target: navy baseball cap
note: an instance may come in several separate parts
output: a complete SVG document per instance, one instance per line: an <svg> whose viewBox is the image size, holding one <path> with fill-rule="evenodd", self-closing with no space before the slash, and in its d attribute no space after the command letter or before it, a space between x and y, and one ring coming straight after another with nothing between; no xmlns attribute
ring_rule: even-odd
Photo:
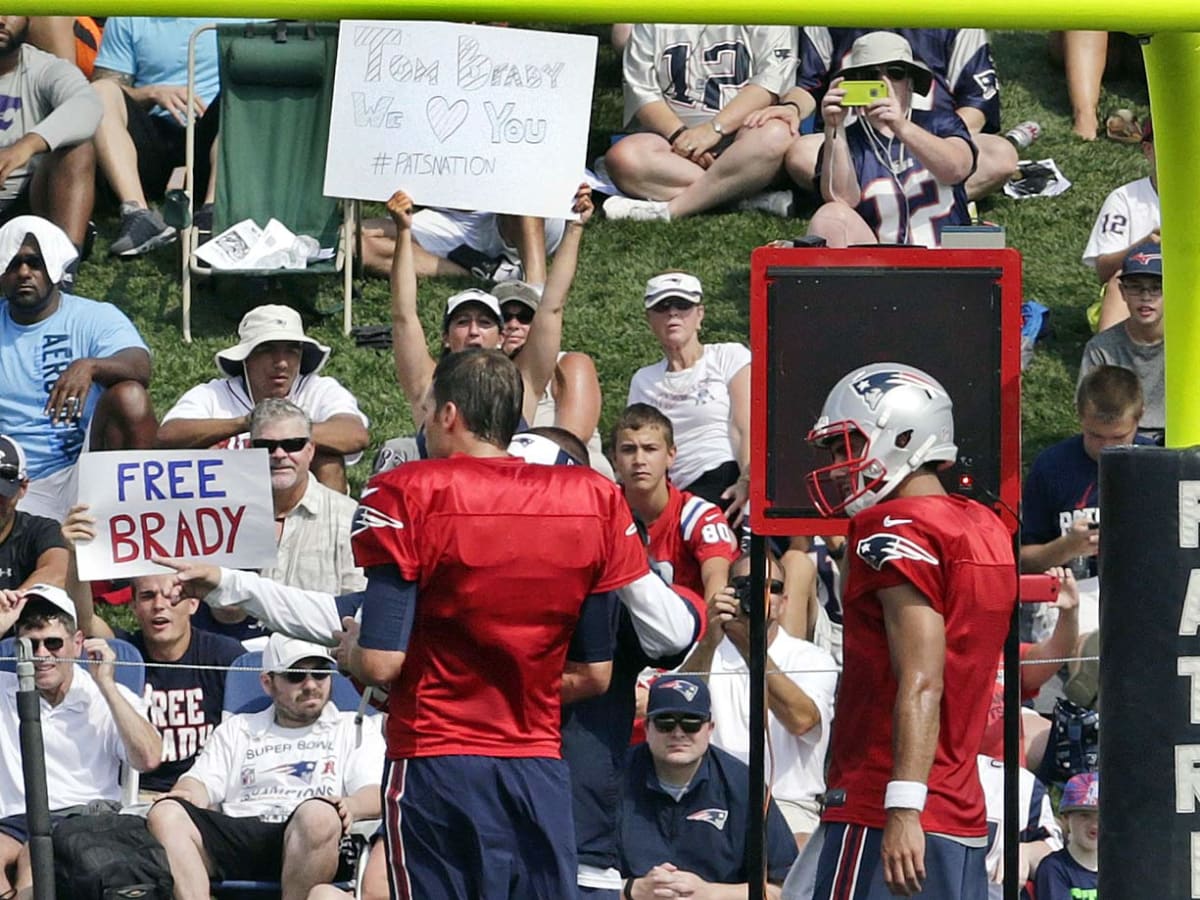
<svg viewBox="0 0 1200 900"><path fill-rule="evenodd" d="M1152 275L1162 278L1162 258L1161 245L1153 241L1145 241L1131 249L1125 256L1122 267L1121 276L1142 275Z"/></svg>
<svg viewBox="0 0 1200 900"><path fill-rule="evenodd" d="M0 496L9 497L15 496L28 476L26 466L26 460L22 449L16 441L6 435L0 435Z"/></svg>
<svg viewBox="0 0 1200 900"><path fill-rule="evenodd" d="M647 717L651 718L664 714L681 714L698 716L708 720L711 716L710 695L706 683L698 677L666 674L654 681L650 688L647 706Z"/></svg>

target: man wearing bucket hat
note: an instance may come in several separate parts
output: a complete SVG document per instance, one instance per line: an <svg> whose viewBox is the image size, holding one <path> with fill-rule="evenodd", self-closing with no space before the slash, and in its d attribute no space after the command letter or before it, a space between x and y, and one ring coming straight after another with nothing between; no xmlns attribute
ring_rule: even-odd
<svg viewBox="0 0 1200 900"><path fill-rule="evenodd" d="M19 506L25 511L62 521L75 495L75 464L84 450L146 449L154 446L156 422L147 388L151 377L151 355L133 323L115 306L80 297L64 290L64 280L77 257L76 247L59 227L39 216L19 216L0 228L0 394L0 431L21 442L27 460L29 487Z"/></svg>
<svg viewBox="0 0 1200 900"><path fill-rule="evenodd" d="M299 313L288 306L264 305L248 311L238 326L238 343L215 354L215 362L223 377L190 388L166 414L158 431L158 444L164 448L248 447L250 414L257 402L269 398L285 398L304 410L312 420L315 455L310 471L326 486L346 492L345 466L355 464L369 441L367 417L360 411L356 398L334 378L320 375L331 349L305 334Z"/></svg>
<svg viewBox="0 0 1200 900"><path fill-rule="evenodd" d="M818 179L825 204L814 215L809 231L836 247L874 242L938 246L942 226L969 223L965 182L975 168L977 150L965 123L953 113L912 109L913 93L926 95L932 87L932 74L925 64L915 59L908 41L899 34L879 31L863 35L854 42L848 59L822 100L825 141L818 164ZM850 123L843 81L876 80L886 83L887 94L862 107Z"/></svg>

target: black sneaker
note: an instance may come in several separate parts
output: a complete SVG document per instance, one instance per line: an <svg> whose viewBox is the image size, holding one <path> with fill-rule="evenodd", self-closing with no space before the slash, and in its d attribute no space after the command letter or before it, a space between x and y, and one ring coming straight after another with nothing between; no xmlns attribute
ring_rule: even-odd
<svg viewBox="0 0 1200 900"><path fill-rule="evenodd" d="M132 212L122 215L118 236L109 247L109 254L125 257L135 257L175 241L177 236L176 228L166 224L156 211L148 209L138 209Z"/></svg>

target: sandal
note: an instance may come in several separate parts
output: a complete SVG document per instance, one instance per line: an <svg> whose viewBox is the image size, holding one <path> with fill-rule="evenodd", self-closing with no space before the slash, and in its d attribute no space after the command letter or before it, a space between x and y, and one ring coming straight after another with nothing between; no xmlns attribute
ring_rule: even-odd
<svg viewBox="0 0 1200 900"><path fill-rule="evenodd" d="M1144 136L1141 124L1133 112L1127 109L1118 109L1106 119L1106 136L1113 141L1125 144L1139 144Z"/></svg>

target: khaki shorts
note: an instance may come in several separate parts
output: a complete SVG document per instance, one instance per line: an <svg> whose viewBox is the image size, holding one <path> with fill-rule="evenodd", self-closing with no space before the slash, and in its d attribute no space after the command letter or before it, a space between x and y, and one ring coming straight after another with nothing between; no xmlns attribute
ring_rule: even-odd
<svg viewBox="0 0 1200 900"><path fill-rule="evenodd" d="M774 801L781 811L793 834L812 834L816 829L820 821L820 804L815 800L790 800L782 799L775 797Z"/></svg>

